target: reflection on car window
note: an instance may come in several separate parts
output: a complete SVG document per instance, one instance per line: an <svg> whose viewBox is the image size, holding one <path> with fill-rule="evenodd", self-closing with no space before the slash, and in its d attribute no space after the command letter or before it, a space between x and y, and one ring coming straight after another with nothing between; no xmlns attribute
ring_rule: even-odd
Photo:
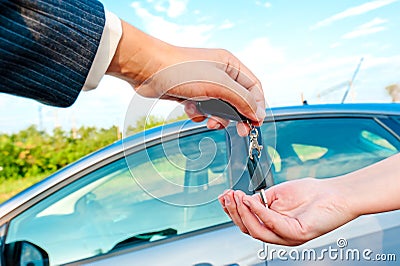
<svg viewBox="0 0 400 266"><path fill-rule="evenodd" d="M273 166L275 172L280 172L281 170L281 159L278 152L277 153L276 149L268 145L267 148L268 155L272 162Z"/></svg>
<svg viewBox="0 0 400 266"><path fill-rule="evenodd" d="M316 119L303 119L287 121L280 121L276 122L276 151L275 160L278 160L278 164L274 161L274 182L278 183L290 180L307 177L325 178L332 177L348 173L372 164L399 152L400 148L399 141L390 133L374 120L366 118L320 118ZM269 141L269 131L272 127L267 123L262 126L264 141ZM279 163L280 171L276 167Z"/></svg>
<svg viewBox="0 0 400 266"><path fill-rule="evenodd" d="M328 150L327 148L318 146L310 145L296 144L292 144L292 147L295 152L299 158L302 162L318 159L322 157Z"/></svg>
<svg viewBox="0 0 400 266"><path fill-rule="evenodd" d="M372 144L377 145L380 147L378 149L384 150L388 150L389 153L391 153L397 149L384 138L380 136L366 130L363 130L361 133L361 137L364 141L368 141Z"/></svg>
<svg viewBox="0 0 400 266"><path fill-rule="evenodd" d="M168 200L189 201L207 195L219 194L230 186L225 136L225 131L211 131L182 138L174 149L165 149L165 145L172 145L173 140L163 145L159 144L129 155L129 160L120 159L96 170L58 191L23 213L11 221L5 243L20 241L28 241L44 249L49 254L50 264L60 264L107 253L126 244L139 243L146 241L154 241L172 234L181 234L227 222L228 218L215 198L206 204L187 206L180 206L168 203ZM172 189L165 189L160 183L159 176L177 185ZM201 156L208 151L214 151L213 156ZM207 164L198 160L200 158L211 159ZM134 162L130 170L127 166L127 162ZM148 233L146 237L135 237L144 233ZM198 168L193 164L200 164L205 167ZM131 172L135 175L142 175L132 178ZM156 170L160 176L153 175ZM150 193L142 188L151 189ZM152 236L152 232L163 232L157 233ZM144 179L145 183L140 184Z"/></svg>

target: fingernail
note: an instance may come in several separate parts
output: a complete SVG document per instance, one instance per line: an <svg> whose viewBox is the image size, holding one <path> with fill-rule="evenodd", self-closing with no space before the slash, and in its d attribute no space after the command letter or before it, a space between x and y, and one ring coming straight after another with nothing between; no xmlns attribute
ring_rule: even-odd
<svg viewBox="0 0 400 266"><path fill-rule="evenodd" d="M231 203L230 200L228 196L224 196L225 204L225 205L229 205Z"/></svg>

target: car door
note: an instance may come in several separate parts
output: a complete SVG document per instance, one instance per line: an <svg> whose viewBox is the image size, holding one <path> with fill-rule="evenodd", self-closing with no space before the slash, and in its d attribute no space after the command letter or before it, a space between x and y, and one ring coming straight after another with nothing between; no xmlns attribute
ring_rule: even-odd
<svg viewBox="0 0 400 266"><path fill-rule="evenodd" d="M275 184L305 177L328 178L345 174L377 162L397 153L400 151L399 130L398 116L390 116L370 114L345 114L335 115L329 114L313 114L294 117L276 117L276 147L268 147L270 156L274 157L272 170ZM395 264L396 256L400 256L399 251L400 241L398 237L400 230L400 210L372 215L365 215L329 233L300 246L291 248L278 245L265 244L261 257L269 261L269 265L291 264L302 265L337 265L338 263L346 265L364 265L368 263L384 265L391 263ZM272 124L265 124L262 129L263 137L268 139Z"/></svg>
<svg viewBox="0 0 400 266"><path fill-rule="evenodd" d="M101 162L78 173L79 179L72 175L68 178L77 180L51 192L47 192L48 196L11 218L6 231L5 240L5 265L21 264L38 265L78 264L131 265L194 265L203 263L226 265L238 263L255 264L259 263L256 254L261 247L260 242L243 235L231 222L218 203L217 196L227 189L237 185L239 178L231 178L242 175L245 170L245 161L246 153L232 153L232 142L235 138L235 149L245 146L245 140L237 136L235 129L211 131L201 128L179 132L169 132L168 138L156 137L144 138L145 142L140 145L130 145L128 139L125 145L126 150L109 158L102 158Z"/></svg>

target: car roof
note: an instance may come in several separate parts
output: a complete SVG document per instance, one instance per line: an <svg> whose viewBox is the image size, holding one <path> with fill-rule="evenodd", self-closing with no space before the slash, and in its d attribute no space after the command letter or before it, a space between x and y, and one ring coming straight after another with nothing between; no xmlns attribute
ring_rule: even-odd
<svg viewBox="0 0 400 266"><path fill-rule="evenodd" d="M400 115L400 104L396 103L354 103L350 104L330 104L308 105L295 106L279 107L271 108L272 112L275 117L280 116L293 115L316 114L365 114Z"/></svg>
<svg viewBox="0 0 400 266"><path fill-rule="evenodd" d="M188 121L181 121L159 127L153 128L118 141L86 156L54 173L45 179L27 189L0 205L0 219L22 204L39 195L44 191L58 184L69 177L80 172L89 167L98 163L107 158L120 153L129 148L130 149L136 147L145 141L148 143L161 137L167 138L173 135L177 132L190 132L197 129L206 130L206 122L196 123ZM379 115L400 115L400 104L390 103L375 103L371 104L364 103L360 104L333 104L292 106L271 108L269 112L269 119L279 119L282 117L299 116L316 115L360 114Z"/></svg>

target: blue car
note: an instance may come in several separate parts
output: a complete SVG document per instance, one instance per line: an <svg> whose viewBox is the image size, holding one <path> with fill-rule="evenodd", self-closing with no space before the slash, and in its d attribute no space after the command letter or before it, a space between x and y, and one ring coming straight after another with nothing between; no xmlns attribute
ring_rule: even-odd
<svg viewBox="0 0 400 266"><path fill-rule="evenodd" d="M0 205L0 258L1 265L179 265L316 265L354 265L395 264L400 258L400 211L363 216L327 234L297 247L289 247L263 243L244 234L226 216L216 198L227 188L240 189L249 194L253 193L246 164L248 159L248 139L238 136L233 123L224 130L208 130L205 124L183 121L146 131L126 138L92 154L66 167ZM268 116L260 130L263 140L263 150L271 163L264 165L270 173L269 185L306 177L329 178L348 173L375 163L399 152L400 148L400 104L343 104L339 105L310 105L272 109L273 116Z"/></svg>

